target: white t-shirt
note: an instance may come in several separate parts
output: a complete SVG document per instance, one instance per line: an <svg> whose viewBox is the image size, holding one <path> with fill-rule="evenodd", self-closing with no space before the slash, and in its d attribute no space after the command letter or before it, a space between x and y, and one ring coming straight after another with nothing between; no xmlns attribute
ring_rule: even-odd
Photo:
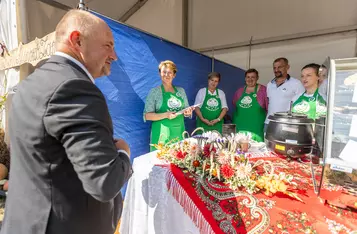
<svg viewBox="0 0 357 234"><path fill-rule="evenodd" d="M268 109L268 113L265 122L267 124L269 123L268 116L273 114L277 112L284 112L289 111L290 105L290 103L296 95L303 93L305 90L300 80L291 77L287 79L286 78L285 82L278 86L276 84L275 79L274 79L270 82L267 85L267 96L269 100Z"/></svg>
<svg viewBox="0 0 357 234"><path fill-rule="evenodd" d="M218 94L221 101L222 109L225 108L229 109L228 108L225 94L222 90L218 89L216 89L216 91L213 93L211 93L208 89L208 94L211 95L216 95L216 93L217 91L218 90ZM195 99L195 105L202 103L203 103L204 99L205 99L206 93L207 88L201 88L198 92ZM201 104L200 108L202 106Z"/></svg>

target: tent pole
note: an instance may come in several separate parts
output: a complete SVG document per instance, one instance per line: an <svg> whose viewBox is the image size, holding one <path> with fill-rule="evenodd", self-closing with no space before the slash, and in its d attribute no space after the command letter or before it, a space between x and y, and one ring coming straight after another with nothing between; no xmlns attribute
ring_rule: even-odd
<svg viewBox="0 0 357 234"><path fill-rule="evenodd" d="M252 68L251 67L251 59L252 45L253 36L252 35L249 43L249 56L248 69Z"/></svg>

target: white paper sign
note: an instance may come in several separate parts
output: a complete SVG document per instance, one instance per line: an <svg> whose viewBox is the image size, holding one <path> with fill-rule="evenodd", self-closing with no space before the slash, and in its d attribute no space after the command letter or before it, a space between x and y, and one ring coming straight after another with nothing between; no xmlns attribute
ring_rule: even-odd
<svg viewBox="0 0 357 234"><path fill-rule="evenodd" d="M356 137L357 139L357 116L355 115L353 115L352 120L350 127L350 129L349 136L352 137Z"/></svg>
<svg viewBox="0 0 357 234"><path fill-rule="evenodd" d="M348 173L352 173L353 171L353 169L351 168L346 167L337 165L331 165L330 168L332 170L343 172Z"/></svg>
<svg viewBox="0 0 357 234"><path fill-rule="evenodd" d="M357 156L356 152L357 148L357 142L352 140L349 140L339 156L339 158L343 159L345 162L356 163L357 163Z"/></svg>

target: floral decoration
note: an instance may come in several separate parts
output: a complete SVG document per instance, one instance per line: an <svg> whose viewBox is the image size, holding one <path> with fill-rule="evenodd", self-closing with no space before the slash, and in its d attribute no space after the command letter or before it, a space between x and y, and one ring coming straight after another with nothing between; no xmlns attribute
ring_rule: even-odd
<svg viewBox="0 0 357 234"><path fill-rule="evenodd" d="M293 177L283 172L278 172L274 173L274 167L271 162L262 160L252 161L240 150L240 144L243 140L252 142L251 136L239 133L223 137L217 132L205 132L201 135L197 136L189 137L181 141L173 140L165 144L158 144L154 145L158 150L157 157L167 161L181 168L189 171L209 180L213 180L220 181L227 185L233 190L242 189L251 194L263 191L266 195L271 196L278 192L283 193L300 201L303 201L293 191L297 189L297 184L292 181ZM188 132L184 132L184 136L189 136ZM204 129L198 128L194 132Z"/></svg>

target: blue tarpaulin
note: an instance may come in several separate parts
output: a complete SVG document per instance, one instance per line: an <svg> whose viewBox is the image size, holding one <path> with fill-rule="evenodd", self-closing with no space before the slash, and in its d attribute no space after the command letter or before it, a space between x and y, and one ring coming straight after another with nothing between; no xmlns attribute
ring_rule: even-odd
<svg viewBox="0 0 357 234"><path fill-rule="evenodd" d="M113 122L114 128L114 134L116 138L122 138L126 140L130 146L132 155L132 159L149 152L149 142L151 123L143 121L143 112L145 101L150 89L161 84L158 68L159 63L164 60L172 60L177 66L178 70L177 75L173 82L175 86L180 86L185 89L190 105L194 105L194 100L198 90L203 87L207 87L207 76L212 70L212 59L209 57L162 39L143 32L100 15L97 15L104 19L112 30L115 42L115 50L118 56L118 60L112 63L112 67L110 76L100 78L96 80L96 84L102 91L106 99ZM244 71L240 69L217 60L214 60L214 70L222 73L222 80L218 87L226 93L227 101L232 112L232 98L236 89L244 85ZM186 129L190 132L194 130L195 126L195 117L192 119L186 119Z"/></svg>

